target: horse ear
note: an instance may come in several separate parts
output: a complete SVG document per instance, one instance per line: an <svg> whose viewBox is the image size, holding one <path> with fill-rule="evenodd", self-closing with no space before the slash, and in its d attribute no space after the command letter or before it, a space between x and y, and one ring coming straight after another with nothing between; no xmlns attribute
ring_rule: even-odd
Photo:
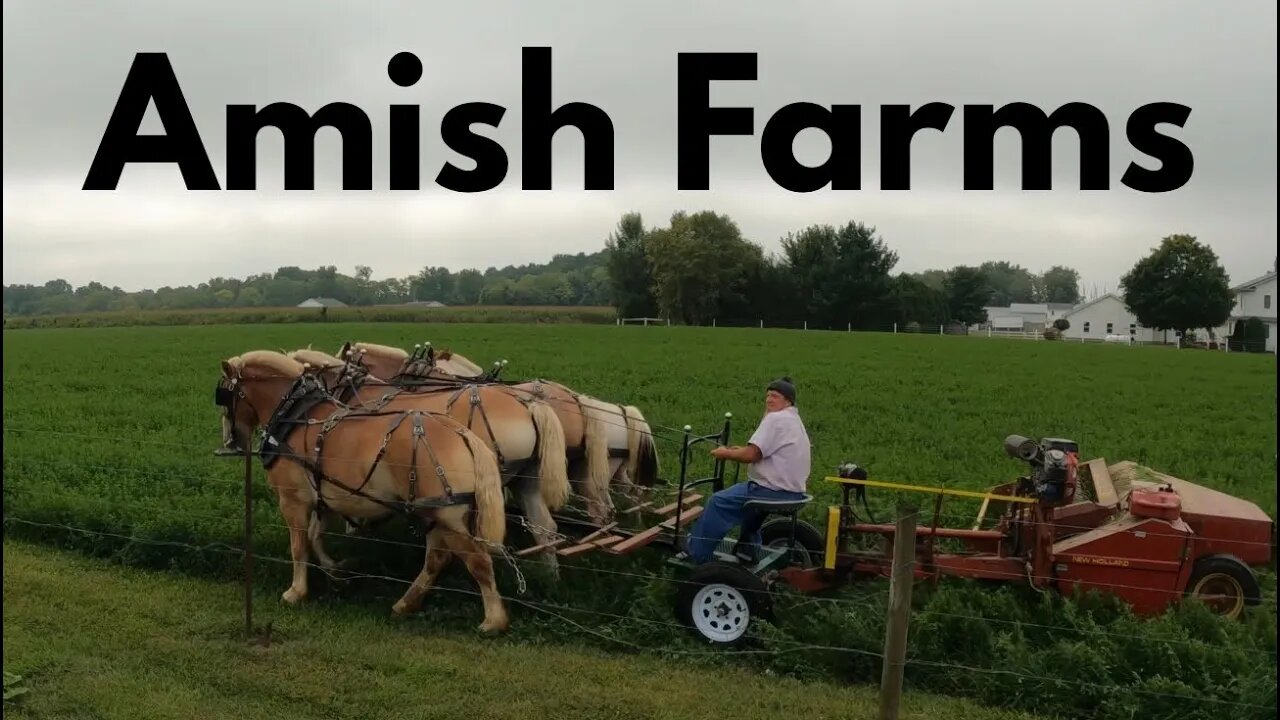
<svg viewBox="0 0 1280 720"><path fill-rule="evenodd" d="M347 359L352 347L352 342L347 340L344 344L340 350L339 349L338 357L342 359Z"/></svg>
<svg viewBox="0 0 1280 720"><path fill-rule="evenodd" d="M223 360L221 363L221 367L224 377L230 379L234 377L234 366L227 360Z"/></svg>

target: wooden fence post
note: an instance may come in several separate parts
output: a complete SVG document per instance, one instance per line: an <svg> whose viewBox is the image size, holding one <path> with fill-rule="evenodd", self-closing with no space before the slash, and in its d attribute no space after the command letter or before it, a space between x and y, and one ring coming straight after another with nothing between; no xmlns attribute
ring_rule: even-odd
<svg viewBox="0 0 1280 720"><path fill-rule="evenodd" d="M886 635L883 655L879 715L880 720L897 720L901 700L907 638L916 555L916 526L917 508L899 505L894 540L890 592L887 612Z"/></svg>

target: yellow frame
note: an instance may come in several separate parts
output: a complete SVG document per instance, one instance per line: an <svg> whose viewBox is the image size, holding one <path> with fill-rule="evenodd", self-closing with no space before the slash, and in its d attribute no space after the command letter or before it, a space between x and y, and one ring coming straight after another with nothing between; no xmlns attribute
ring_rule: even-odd
<svg viewBox="0 0 1280 720"><path fill-rule="evenodd" d="M827 481L848 485L860 485L892 489L956 496L1029 504L1036 504L1036 498L1021 497L985 492L981 492L951 489L867 480L850 479L837 477L826 477Z"/></svg>

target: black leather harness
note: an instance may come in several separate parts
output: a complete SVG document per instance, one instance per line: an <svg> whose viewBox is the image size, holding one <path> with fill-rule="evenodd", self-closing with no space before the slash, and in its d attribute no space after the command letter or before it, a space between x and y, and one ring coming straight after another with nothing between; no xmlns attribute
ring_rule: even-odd
<svg viewBox="0 0 1280 720"><path fill-rule="evenodd" d="M307 373L300 376L274 411L264 428L258 454L264 468L270 469L282 458L297 463L308 471L316 498L313 514L317 516L332 510L323 499L322 486L326 482L379 505L394 513L408 515L411 520L422 521L414 511L429 508L437 508L474 503L474 493L458 493L452 489L434 448L426 436L422 418L432 413L419 410L392 412L352 408L338 401L315 375ZM323 447L325 438L340 422L375 417L395 417L371 465L359 487L353 489L336 480L323 470ZM391 437L405 420L413 418L413 441L409 471L408 498L398 503L384 501L363 491L386 452ZM444 490L444 497L417 497L418 452L420 447L425 449ZM314 445L315 460L293 449L287 440L300 427L308 427L318 423L322 424ZM215 403L226 408L234 418L234 403L246 399L242 389L223 380L215 392ZM336 410L323 421L310 419L309 414L324 403L334 404ZM463 428L458 426L457 430L471 452L475 451ZM341 515L350 525L361 526L354 519Z"/></svg>

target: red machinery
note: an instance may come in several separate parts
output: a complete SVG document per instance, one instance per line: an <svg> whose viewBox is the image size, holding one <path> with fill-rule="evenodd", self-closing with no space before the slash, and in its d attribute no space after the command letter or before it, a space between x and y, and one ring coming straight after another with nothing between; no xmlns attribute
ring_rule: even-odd
<svg viewBox="0 0 1280 720"><path fill-rule="evenodd" d="M1121 597L1141 615L1157 614L1184 595L1200 597L1221 614L1235 618L1261 595L1252 567L1271 562L1274 522L1255 504L1126 462L1109 467L1100 458L1080 465L1076 442L1052 438L1037 442L1011 435L1005 442L1006 453L1030 464L1031 474L984 493L871 481L857 465L842 465L839 477L826 478L843 486L843 503L829 508L822 567L790 567L779 572L782 579L801 590L817 590L862 574L889 576L895 525L869 523L857 516L850 495L863 497L867 486L936 494L931 525L918 524L916 577L935 579L943 575L1006 581L1026 580L1038 588L1052 587L1064 593L1094 589ZM942 498L947 495L983 498L978 520L970 530L938 527ZM872 536L884 538L877 549L855 549L855 540ZM987 513L999 505L1006 506L992 528L982 528ZM937 544L960 544L954 552L936 552ZM1113 476L1123 481L1119 490Z"/></svg>

